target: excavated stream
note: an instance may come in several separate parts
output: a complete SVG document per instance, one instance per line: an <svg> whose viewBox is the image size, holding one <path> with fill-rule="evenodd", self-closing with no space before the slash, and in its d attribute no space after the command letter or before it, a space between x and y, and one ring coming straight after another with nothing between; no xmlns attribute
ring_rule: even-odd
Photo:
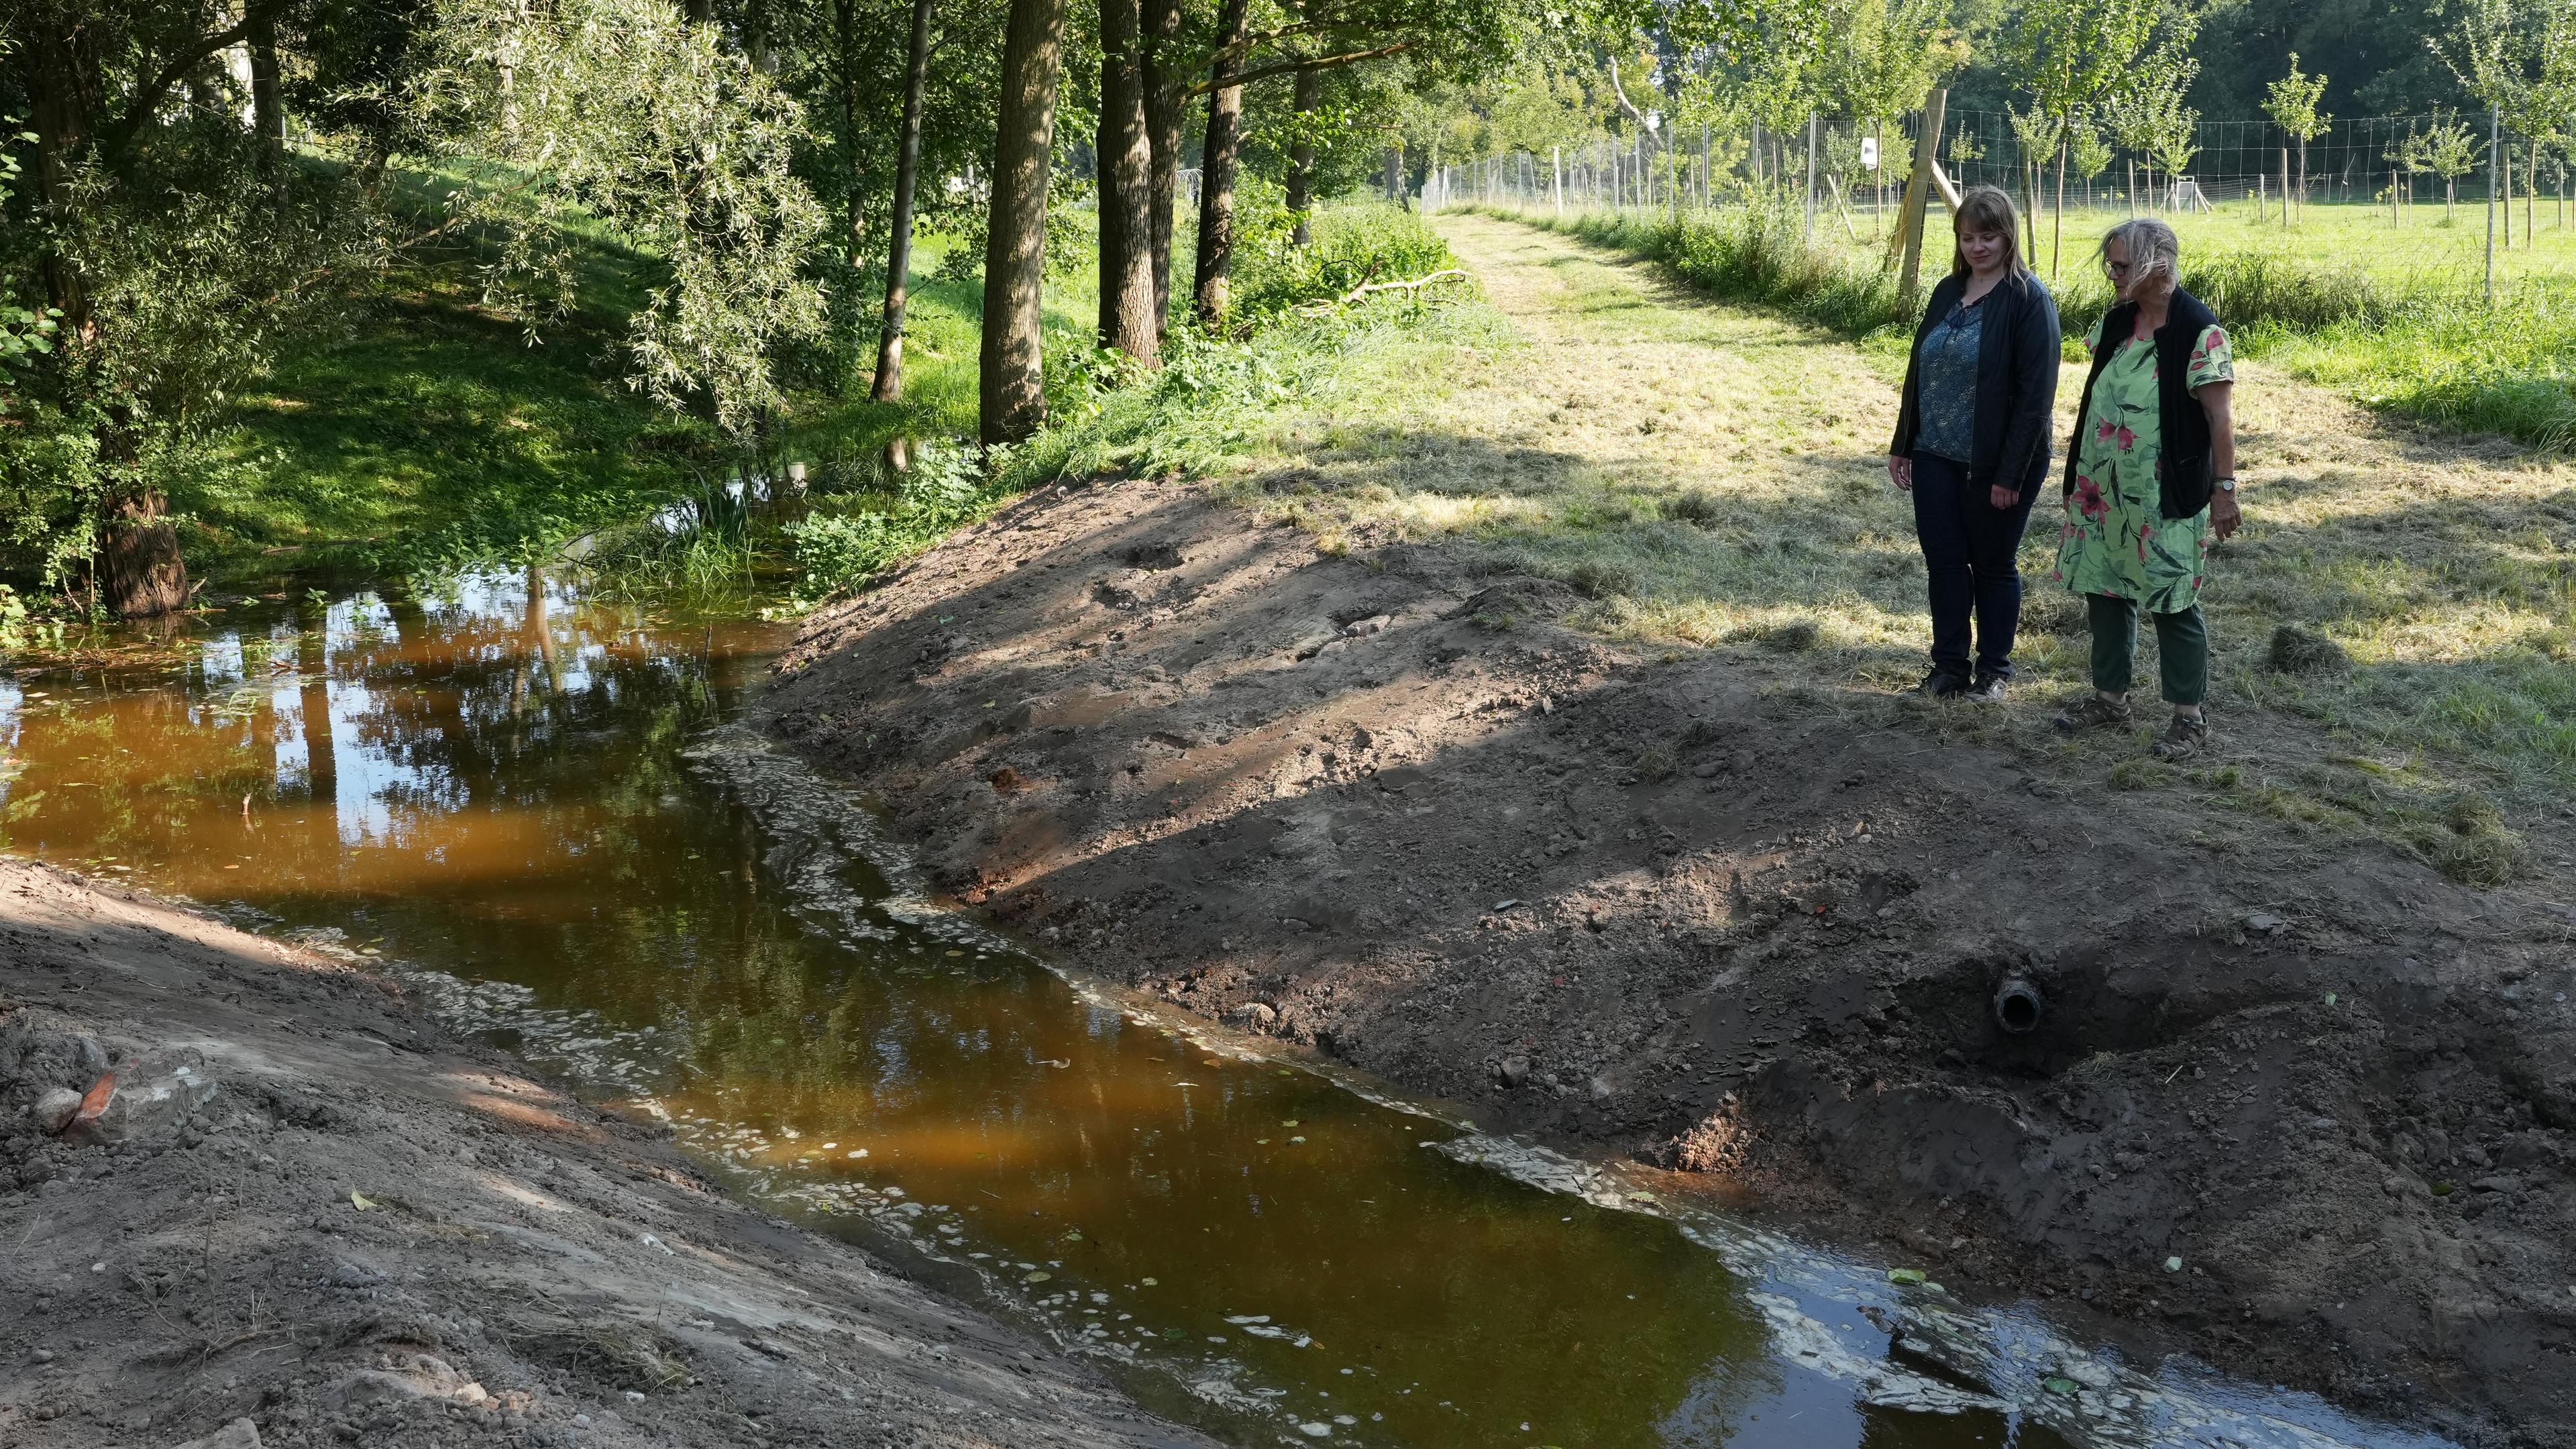
<svg viewBox="0 0 2576 1449"><path fill-rule="evenodd" d="M738 723L786 630L738 616L582 601L561 585L492 573L437 592L243 605L155 635L137 634L0 679L0 825L10 851L192 897L265 929L376 960L410 978L452 1026L499 1040L594 1095L662 1116L752 1198L857 1238L1105 1365L1154 1409L1242 1442L1431 1446L2266 1444L2431 1444L2183 1362L2141 1366L2066 1341L2027 1308L1985 1309L1751 1226L1678 1183L1478 1134L1466 1115L1263 1051L1045 967L928 902L860 804Z"/></svg>

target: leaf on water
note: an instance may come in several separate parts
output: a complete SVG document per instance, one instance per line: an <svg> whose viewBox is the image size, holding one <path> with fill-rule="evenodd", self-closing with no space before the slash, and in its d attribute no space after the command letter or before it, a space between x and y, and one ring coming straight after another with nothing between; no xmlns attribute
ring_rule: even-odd
<svg viewBox="0 0 2576 1449"><path fill-rule="evenodd" d="M1083 1241L1083 1234L1078 1230L1068 1231L1064 1238L1064 1241L1071 1242L1078 1242Z"/></svg>
<svg viewBox="0 0 2576 1449"><path fill-rule="evenodd" d="M1038 1270L1026 1274L1022 1280L1024 1284L1033 1285L1051 1280L1052 1274L1044 1270Z"/></svg>
<svg viewBox="0 0 2576 1449"><path fill-rule="evenodd" d="M1280 1124L1284 1127L1293 1128L1301 1124L1298 1119L1286 1119Z"/></svg>
<svg viewBox="0 0 2576 1449"><path fill-rule="evenodd" d="M1903 1268L1889 1269L1887 1275L1889 1282L1897 1284L1923 1284L1926 1280L1925 1274L1920 1270Z"/></svg>
<svg viewBox="0 0 2576 1449"><path fill-rule="evenodd" d="M2078 1391L2079 1385L2073 1380L2062 1377L2051 1377L2043 1380L2043 1386L2050 1392L2063 1395L2071 1395Z"/></svg>
<svg viewBox="0 0 2576 1449"><path fill-rule="evenodd" d="M1141 1286L1149 1287L1158 1286L1158 1280L1152 1276L1139 1279Z"/></svg>

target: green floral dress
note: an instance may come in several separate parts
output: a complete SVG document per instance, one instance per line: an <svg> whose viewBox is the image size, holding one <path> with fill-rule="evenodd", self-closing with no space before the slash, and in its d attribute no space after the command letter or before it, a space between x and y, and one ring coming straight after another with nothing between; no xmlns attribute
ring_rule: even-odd
<svg viewBox="0 0 2576 1449"><path fill-rule="evenodd" d="M2161 453L2158 364L2152 339L2124 339L2093 385L2090 415L2081 421L2073 490L2065 497L2065 521L2055 578L2074 592L2127 598L2156 613L2180 612L2195 606L2203 580L2209 523L2208 509L2188 519L2163 519L2160 506ZM2232 350L2224 330L2212 325L2188 355L2189 388L2233 379ZM2085 342L2096 356L2103 343L2098 321Z"/></svg>

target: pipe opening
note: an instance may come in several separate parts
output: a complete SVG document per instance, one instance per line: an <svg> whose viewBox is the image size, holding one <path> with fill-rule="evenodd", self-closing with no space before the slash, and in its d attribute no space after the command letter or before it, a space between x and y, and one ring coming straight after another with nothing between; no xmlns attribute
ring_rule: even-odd
<svg viewBox="0 0 2576 1449"><path fill-rule="evenodd" d="M2009 1035L2026 1035L2038 1025L2043 1011L2043 1001L2038 989L2026 980L2012 977L2001 984L1993 1000L1994 1016L1999 1027Z"/></svg>

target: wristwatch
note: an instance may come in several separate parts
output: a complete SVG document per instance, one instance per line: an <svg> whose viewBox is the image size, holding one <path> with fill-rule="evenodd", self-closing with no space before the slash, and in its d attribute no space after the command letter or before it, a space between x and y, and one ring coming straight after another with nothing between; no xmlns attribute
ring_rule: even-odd
<svg viewBox="0 0 2576 1449"><path fill-rule="evenodd" d="M2214 480L2214 486L2219 491L2232 494L2236 491L2236 479L2231 475Z"/></svg>

